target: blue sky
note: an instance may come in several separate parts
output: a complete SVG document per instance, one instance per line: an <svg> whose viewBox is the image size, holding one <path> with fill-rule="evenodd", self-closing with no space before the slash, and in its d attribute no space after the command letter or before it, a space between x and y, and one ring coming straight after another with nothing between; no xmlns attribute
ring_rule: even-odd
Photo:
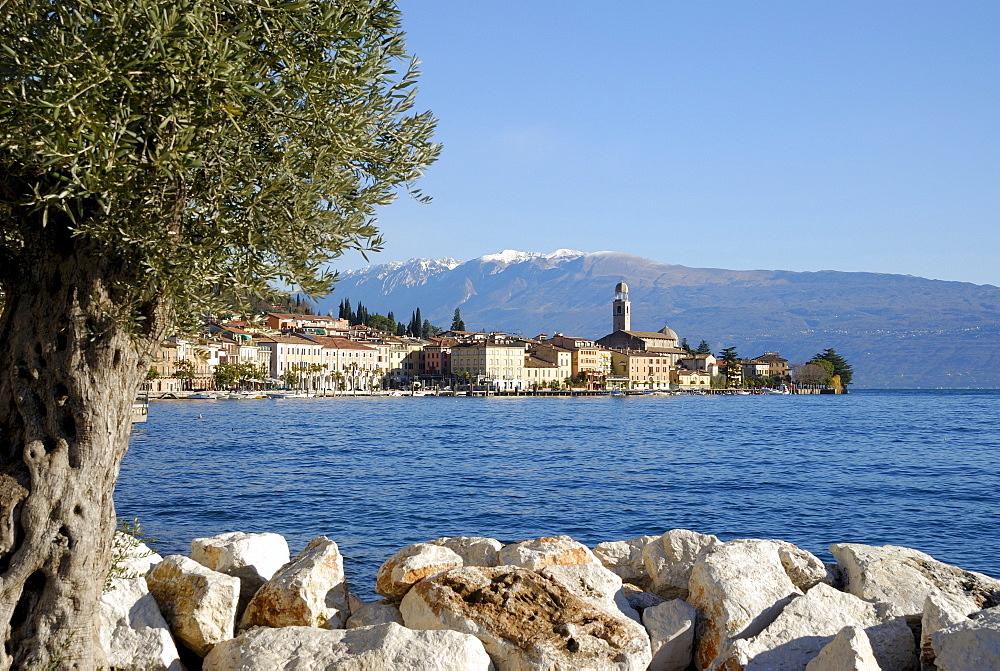
<svg viewBox="0 0 1000 671"><path fill-rule="evenodd" d="M560 248L621 251L692 267L888 272L1000 286L1000 2L851 1L660 1L656 2L400 0L410 51L423 61L418 106L436 113L444 152L418 185L435 200L422 206L403 197L379 215L387 246L372 262L451 256L462 261L507 248L547 253ZM367 265L359 256L347 256L336 265L342 270Z"/></svg>

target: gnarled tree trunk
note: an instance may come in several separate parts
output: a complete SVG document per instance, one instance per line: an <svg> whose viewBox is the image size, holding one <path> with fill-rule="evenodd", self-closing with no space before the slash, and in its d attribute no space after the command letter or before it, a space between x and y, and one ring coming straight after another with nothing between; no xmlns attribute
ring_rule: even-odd
<svg viewBox="0 0 1000 671"><path fill-rule="evenodd" d="M141 333L128 333L111 317L122 297L103 280L116 275L112 263L67 234L60 245L32 245L32 257L19 259L15 282L5 271L6 303L0 321L0 634L0 669L50 666L91 670L106 664L98 642L98 604L110 560L110 548L116 522L112 496L120 462L126 451L131 424L131 406L149 365L149 353L160 340L160 318L152 313Z"/></svg>

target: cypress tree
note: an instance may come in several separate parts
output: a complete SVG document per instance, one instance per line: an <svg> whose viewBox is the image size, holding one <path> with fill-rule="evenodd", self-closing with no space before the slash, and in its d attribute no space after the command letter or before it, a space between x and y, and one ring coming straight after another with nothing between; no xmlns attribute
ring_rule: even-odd
<svg viewBox="0 0 1000 671"><path fill-rule="evenodd" d="M814 361L819 360L827 361L833 365L833 375L840 375L840 380L842 385L846 386L850 384L853 376L853 368L843 357L836 353L834 349L827 349L814 357Z"/></svg>

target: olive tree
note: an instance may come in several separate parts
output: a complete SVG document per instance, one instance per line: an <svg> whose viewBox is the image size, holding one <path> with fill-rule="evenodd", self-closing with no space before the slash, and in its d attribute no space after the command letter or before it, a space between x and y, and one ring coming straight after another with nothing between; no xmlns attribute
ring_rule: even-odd
<svg viewBox="0 0 1000 671"><path fill-rule="evenodd" d="M173 327L214 308L217 296L253 296L282 285L313 295L328 291L335 277L327 265L346 249L378 249L375 214L402 190L422 199L411 183L437 155L431 114L414 112L415 62L407 58L398 10L392 0L0 0L0 291L5 295L0 324L0 639L0 668L60 666L93 669L105 663L96 643L96 611L115 525L112 491L128 443L131 405L159 343Z"/></svg>

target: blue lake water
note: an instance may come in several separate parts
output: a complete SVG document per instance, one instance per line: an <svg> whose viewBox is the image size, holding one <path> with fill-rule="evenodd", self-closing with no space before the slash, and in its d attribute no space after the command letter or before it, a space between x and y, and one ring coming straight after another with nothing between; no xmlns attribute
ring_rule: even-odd
<svg viewBox="0 0 1000 671"><path fill-rule="evenodd" d="M1000 390L922 391L858 391L846 396L499 398L361 398L159 402L151 406L148 423L137 426L121 469L115 499L119 517L138 517L163 554L190 552L190 539L230 531L274 531L287 537L294 555L312 536L327 535L340 545L350 581L360 595L370 595L377 567L403 545L449 535L485 535L507 542L562 533L589 545L682 527L729 538L784 538L830 561L827 545L837 542L904 545L922 550L945 562L1000 577L1000 537L997 527L1000 480Z"/></svg>

